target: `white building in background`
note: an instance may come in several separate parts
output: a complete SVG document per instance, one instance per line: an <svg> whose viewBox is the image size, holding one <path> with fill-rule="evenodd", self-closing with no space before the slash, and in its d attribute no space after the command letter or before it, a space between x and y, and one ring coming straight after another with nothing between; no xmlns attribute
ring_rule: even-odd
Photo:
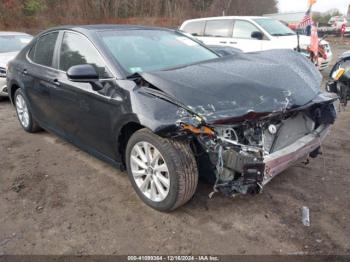
<svg viewBox="0 0 350 262"><path fill-rule="evenodd" d="M305 12L293 12L289 13L280 13L268 14L264 14L263 16L286 22L286 23L291 24L299 23L303 18L305 16Z"/></svg>

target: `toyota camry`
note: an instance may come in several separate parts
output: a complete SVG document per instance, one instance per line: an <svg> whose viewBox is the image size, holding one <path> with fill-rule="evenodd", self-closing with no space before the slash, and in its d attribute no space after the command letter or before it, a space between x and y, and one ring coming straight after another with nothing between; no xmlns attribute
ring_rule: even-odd
<svg viewBox="0 0 350 262"><path fill-rule="evenodd" d="M15 106L19 121L24 130L31 133L44 129L53 133L101 159L127 171L132 185L140 198L148 205L160 211L171 211L189 201L195 193L199 177L213 183L213 193L221 193L227 196L259 193L270 180L298 161L319 155L321 145L336 117L334 102L337 97L320 92L321 75L307 59L292 50L276 50L246 54L241 52L226 52L225 56L178 31L168 29L137 26L109 25L88 25L59 27L42 32L27 45L8 66L7 83L11 100Z"/></svg>

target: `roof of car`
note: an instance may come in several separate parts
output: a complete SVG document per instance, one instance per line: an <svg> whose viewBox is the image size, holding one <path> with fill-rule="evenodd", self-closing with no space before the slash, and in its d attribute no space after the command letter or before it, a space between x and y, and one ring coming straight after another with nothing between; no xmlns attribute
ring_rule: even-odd
<svg viewBox="0 0 350 262"><path fill-rule="evenodd" d="M76 31L84 30L94 31L115 30L130 30L141 29L148 30L167 29L165 28L136 25L116 24L96 24L92 25L68 25L51 28L46 31L59 30L78 30Z"/></svg>
<svg viewBox="0 0 350 262"><path fill-rule="evenodd" d="M26 35L30 36L29 34L22 32L12 32L4 31L0 31L0 36L9 36L22 35Z"/></svg>
<svg viewBox="0 0 350 262"><path fill-rule="evenodd" d="M184 23L191 21L211 20L231 19L239 19L246 20L262 18L263 19L269 19L268 17L258 16L220 16L218 17L206 17L193 19L187 20Z"/></svg>

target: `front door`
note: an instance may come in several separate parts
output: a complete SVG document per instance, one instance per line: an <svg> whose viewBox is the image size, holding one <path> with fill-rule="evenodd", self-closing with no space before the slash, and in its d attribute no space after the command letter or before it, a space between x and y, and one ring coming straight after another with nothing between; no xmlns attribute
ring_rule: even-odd
<svg viewBox="0 0 350 262"><path fill-rule="evenodd" d="M79 145L96 153L100 153L112 157L114 156L113 140L112 115L118 107L108 94L107 89L116 89L115 81L99 53L89 40L83 35L73 32L66 31L63 36L61 45L59 51L58 67L60 71L59 79L59 84L52 92L51 96L59 126L63 129L66 138ZM83 64L89 64L93 65L98 73L102 83L106 88L99 92L93 90L91 84L74 82L68 79L66 72L70 67Z"/></svg>
<svg viewBox="0 0 350 262"><path fill-rule="evenodd" d="M248 21L244 20L236 20L234 23L233 33L232 36L233 36L232 41L234 44L230 45L243 51L244 52L252 52L261 51L263 48L263 42L269 40L261 40L253 38L252 35L255 32L261 32L255 25Z"/></svg>

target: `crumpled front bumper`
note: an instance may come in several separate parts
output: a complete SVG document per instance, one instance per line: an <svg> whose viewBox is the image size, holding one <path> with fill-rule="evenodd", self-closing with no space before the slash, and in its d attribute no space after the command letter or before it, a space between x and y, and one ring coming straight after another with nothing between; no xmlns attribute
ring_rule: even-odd
<svg viewBox="0 0 350 262"><path fill-rule="evenodd" d="M322 125L313 132L299 139L292 144L284 148L264 157L265 171L262 185L266 185L272 178L279 174L298 161L308 156L312 152L319 148L324 140L328 134L330 130L330 125Z"/></svg>
<svg viewBox="0 0 350 262"><path fill-rule="evenodd" d="M222 154L223 164L223 169L218 172L218 181L214 186L214 192L221 191L225 196L230 196L238 194L253 194L261 192L264 186L276 176L297 162L309 156L315 156L319 153L318 149L321 147L322 143L330 130L330 124L323 124L311 133L308 134L296 140L291 144L270 154L261 157L257 157L244 151L245 150L238 152L229 148L225 149ZM241 176L232 176L237 173Z"/></svg>

